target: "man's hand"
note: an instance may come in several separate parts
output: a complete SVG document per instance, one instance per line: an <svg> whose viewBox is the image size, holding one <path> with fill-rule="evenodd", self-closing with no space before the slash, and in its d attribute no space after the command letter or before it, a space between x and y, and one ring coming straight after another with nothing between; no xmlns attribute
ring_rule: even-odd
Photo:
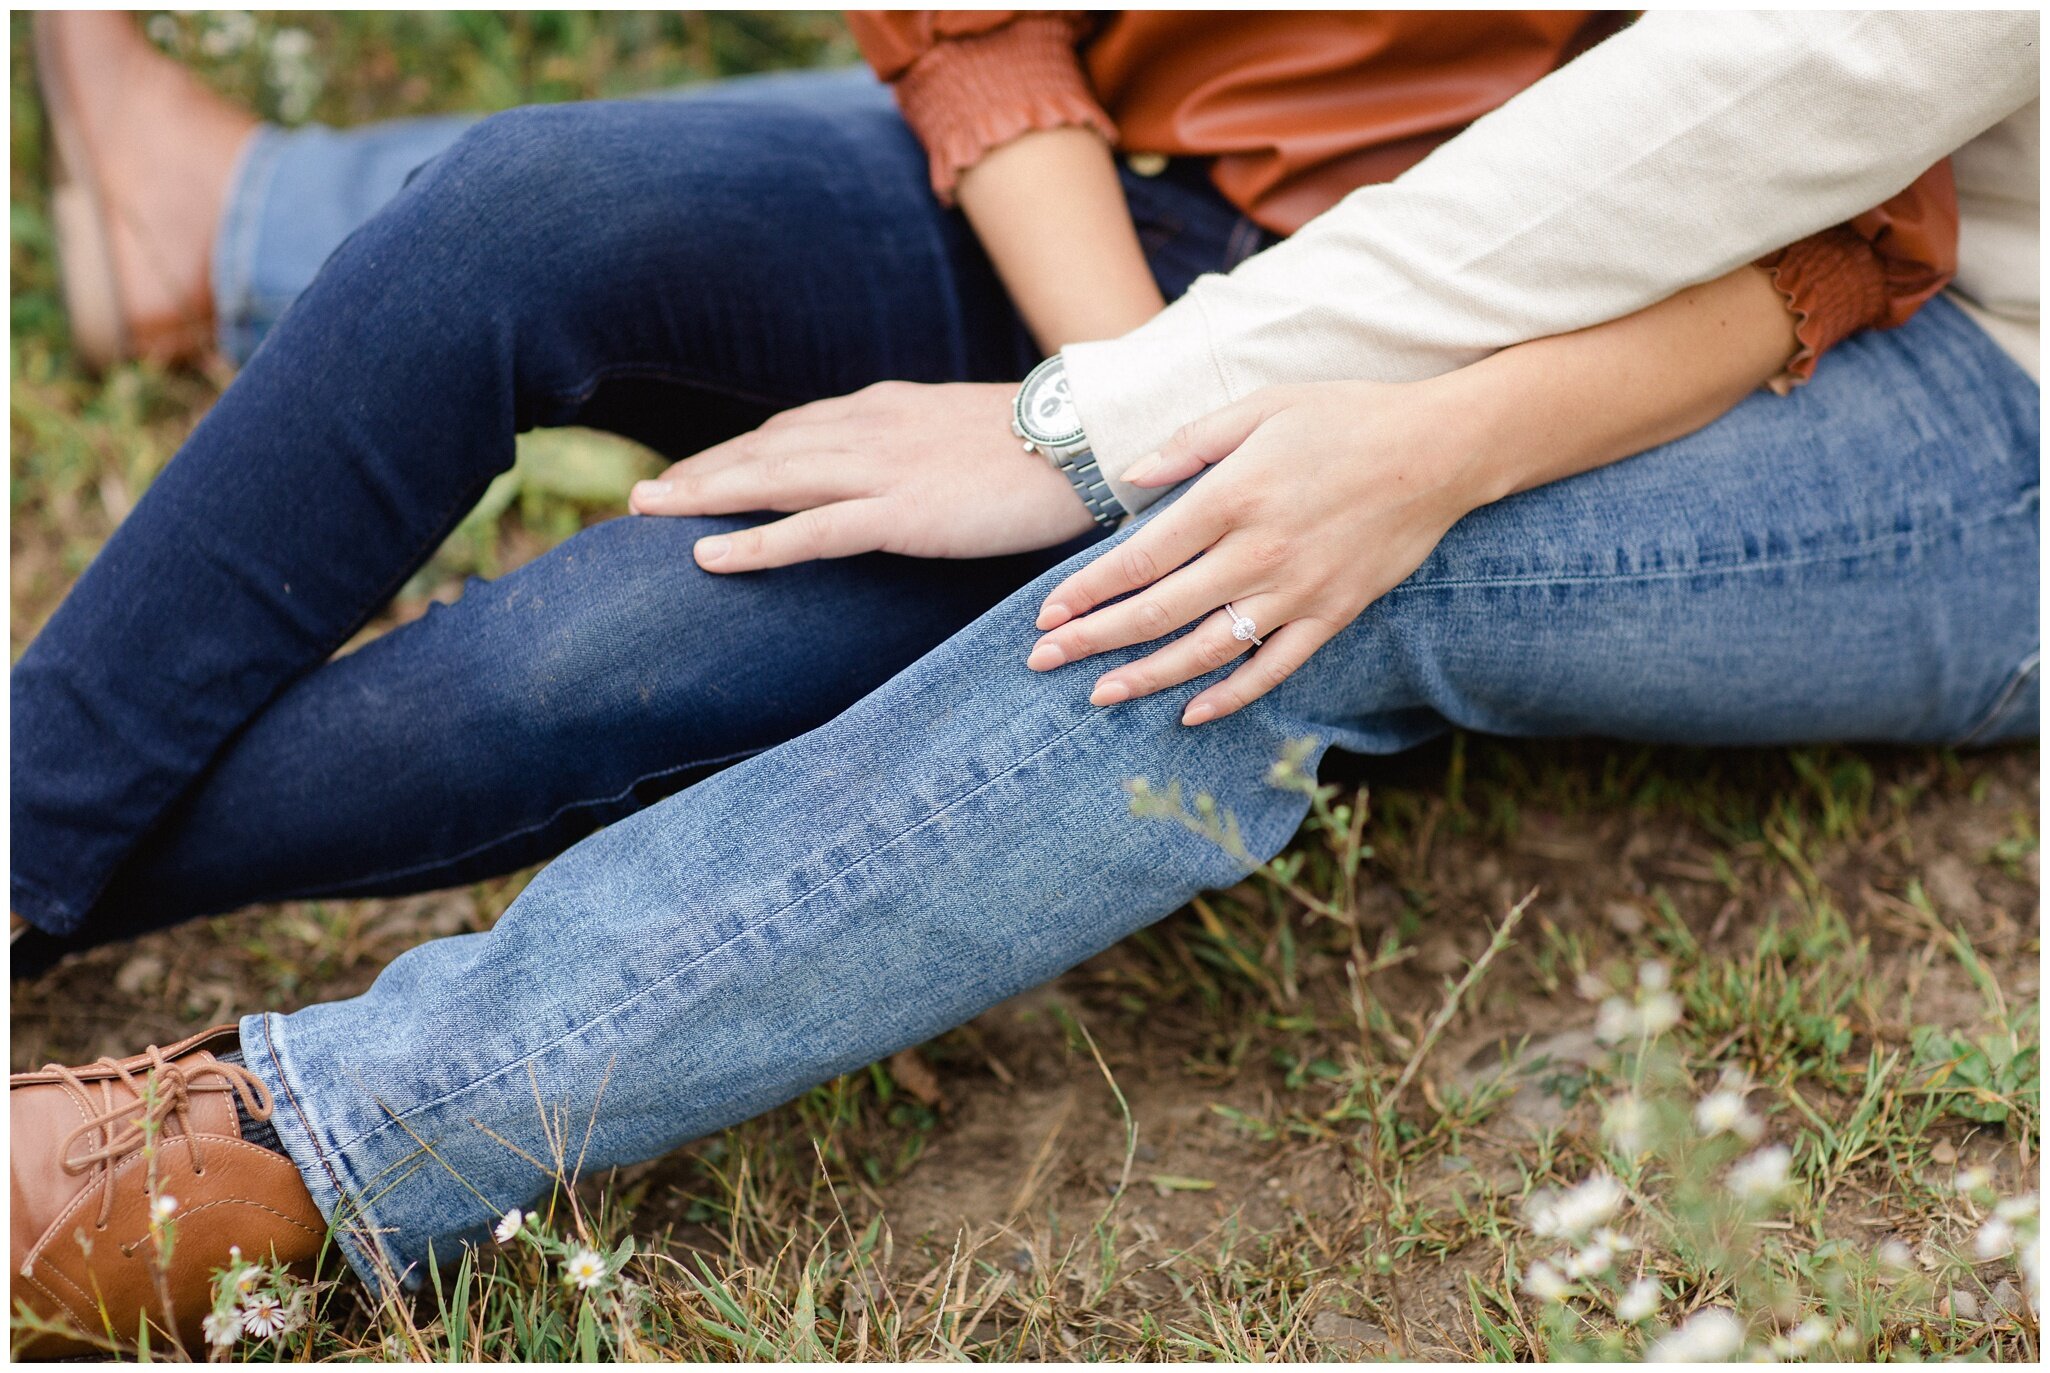
<svg viewBox="0 0 2050 1373"><path fill-rule="evenodd" d="M788 517L750 529L700 539L693 549L698 564L710 572L738 572L877 551L932 558L987 558L1053 546L1090 530L1093 520L1069 482L1039 455L1025 450L1009 428L1015 384L881 382L848 396L818 401L777 415L759 428L675 464L658 478L635 486L630 508L641 515L709 515L769 511L789 512Z"/></svg>

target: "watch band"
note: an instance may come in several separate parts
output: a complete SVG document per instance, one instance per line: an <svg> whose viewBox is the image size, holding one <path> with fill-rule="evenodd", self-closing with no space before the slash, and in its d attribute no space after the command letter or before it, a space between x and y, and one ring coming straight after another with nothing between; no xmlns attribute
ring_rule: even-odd
<svg viewBox="0 0 2050 1373"><path fill-rule="evenodd" d="M1096 522L1106 528L1113 528L1128 512L1113 492L1098 465L1094 454L1086 449L1066 452L1053 457L1052 462L1067 478Z"/></svg>

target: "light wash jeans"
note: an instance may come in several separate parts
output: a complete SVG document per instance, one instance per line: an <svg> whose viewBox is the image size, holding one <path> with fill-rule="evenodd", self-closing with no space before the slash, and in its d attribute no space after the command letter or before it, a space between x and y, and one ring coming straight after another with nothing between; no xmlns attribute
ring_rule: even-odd
<svg viewBox="0 0 2050 1373"><path fill-rule="evenodd" d="M517 1150L548 1158L537 1098L591 1132L585 1172L654 1156L944 1030L1072 966L1242 872L1237 861L1178 825L1131 816L1127 784L1138 778L1210 793L1236 817L1253 855L1276 854L1303 819L1304 798L1266 784L1265 773L1291 739L1377 754L1408 748L1454 726L1514 736L1590 735L1699 744L1769 744L1838 739L1964 744L2033 735L2037 702L2039 388L1954 307L1938 299L1902 329L1847 341L1792 398L1758 393L1704 431L1631 460L1507 499L1465 518L1414 575L1376 603L1280 688L1237 716L1190 730L1176 716L1202 683L1109 709L1088 705L1089 683L1140 647L1042 675L1024 668L1038 603L1091 549L1024 587L832 721L594 834L548 865L488 933L438 940L405 953L361 997L242 1021L247 1060L277 1096L277 1131L361 1269L374 1248L410 1276L548 1182ZM719 581L710 578L680 616L718 616Z"/></svg>

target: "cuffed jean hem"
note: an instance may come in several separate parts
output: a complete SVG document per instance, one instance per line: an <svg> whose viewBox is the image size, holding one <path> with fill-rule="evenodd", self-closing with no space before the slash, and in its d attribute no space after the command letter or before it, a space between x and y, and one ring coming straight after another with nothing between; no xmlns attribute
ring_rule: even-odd
<svg viewBox="0 0 2050 1373"><path fill-rule="evenodd" d="M397 1275L403 1287L418 1287L422 1274L401 1270L379 1236L375 1220L360 1187L347 1177L345 1161L320 1135L319 1129L291 1082L289 1049L277 1029L284 1017L268 1012L247 1015L238 1023L245 1064L263 1082L275 1104L270 1122L330 1229L330 1235L352 1269L372 1290L380 1290L389 1276Z"/></svg>
<svg viewBox="0 0 2050 1373"><path fill-rule="evenodd" d="M249 137L239 154L212 251L211 269L216 319L216 345L221 354L237 363L245 363L276 320L277 311L259 299L255 281L258 244L271 182L288 143L287 130L264 123Z"/></svg>

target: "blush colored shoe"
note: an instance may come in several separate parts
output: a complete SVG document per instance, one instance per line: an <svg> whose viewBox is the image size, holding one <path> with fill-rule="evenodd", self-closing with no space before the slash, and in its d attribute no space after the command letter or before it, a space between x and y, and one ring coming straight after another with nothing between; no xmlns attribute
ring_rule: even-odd
<svg viewBox="0 0 2050 1373"><path fill-rule="evenodd" d="M75 344L82 359L97 369L134 357L168 363L192 360L211 348L214 327L210 275L213 242L241 147L259 123L148 42L130 15L112 12L48 11L36 15L33 26L37 78L48 132L52 216L66 307Z"/></svg>
<svg viewBox="0 0 2050 1373"><path fill-rule="evenodd" d="M226 1024L166 1047L76 1068L51 1067L11 1076L11 1304L17 1316L24 1304L37 1322L80 1332L19 1334L16 1358L40 1359L134 1347L146 1322L152 1350L180 1341L189 1353L201 1354L200 1323L211 1308L211 1275L229 1264L233 1246L252 1259L271 1254L285 1263L303 1264L317 1255L327 1228L289 1157L243 1138L236 1100L253 1121L268 1121L273 1105L263 1083L244 1066L215 1057L239 1048L236 1026ZM169 1260L158 1267L150 1222L155 1200L169 1208L174 1237ZM143 1150L147 1121L156 1129L155 1185Z"/></svg>

